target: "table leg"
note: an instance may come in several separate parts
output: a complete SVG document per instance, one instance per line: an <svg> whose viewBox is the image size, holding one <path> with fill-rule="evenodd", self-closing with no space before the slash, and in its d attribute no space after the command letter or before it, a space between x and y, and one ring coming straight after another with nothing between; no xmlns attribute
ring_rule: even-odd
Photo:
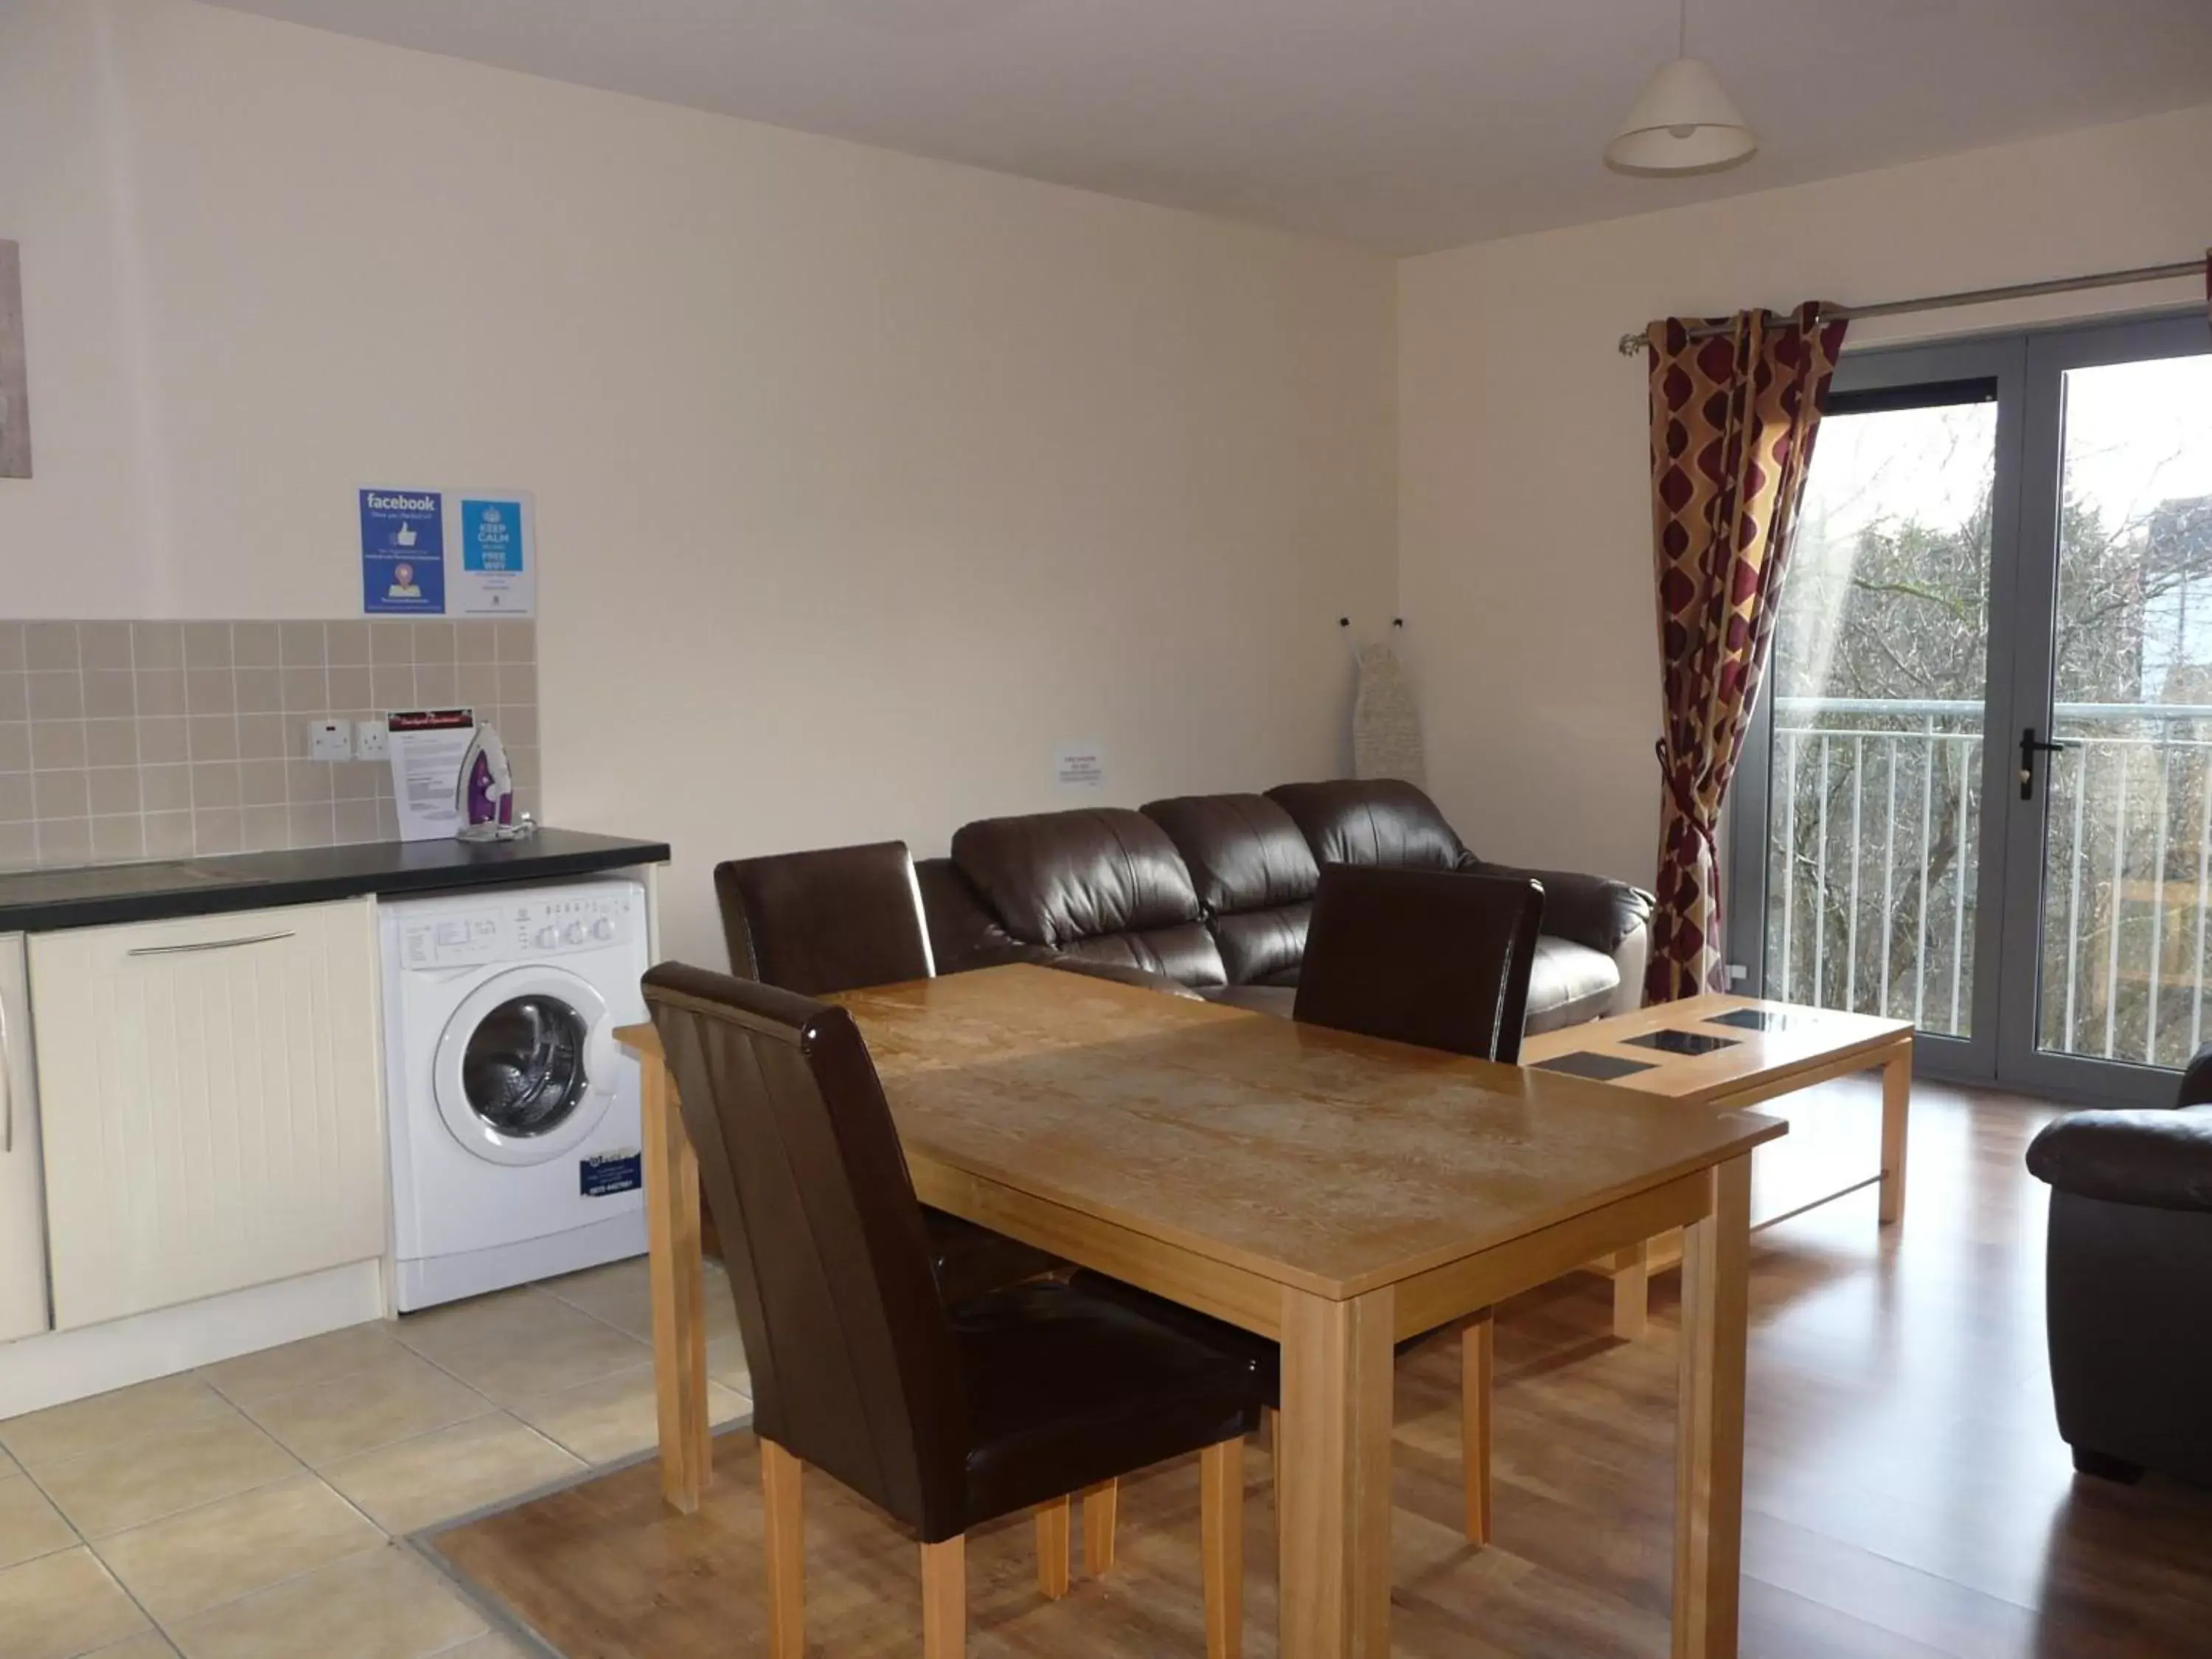
<svg viewBox="0 0 2212 1659"><path fill-rule="evenodd" d="M1611 1280L1613 1294L1613 1334L1618 1340L1632 1340L1642 1338L1647 1331L1649 1296L1649 1240L1618 1250L1613 1258Z"/></svg>
<svg viewBox="0 0 2212 1659"><path fill-rule="evenodd" d="M1885 1224L1901 1221L1905 1210L1908 1120L1912 1066L1912 1046L1909 1040L1900 1046L1883 1066L1883 1100L1881 1143L1882 1176L1879 1204L1879 1220Z"/></svg>
<svg viewBox="0 0 2212 1659"><path fill-rule="evenodd" d="M1492 1524L1492 1415L1494 1378L1494 1310L1486 1310L1462 1330L1462 1446L1465 1533L1469 1541L1479 1546L1491 1541Z"/></svg>
<svg viewBox="0 0 2212 1659"><path fill-rule="evenodd" d="M708 1414L698 1165L681 1118L673 1081L659 1055L641 1057L644 1152L658 1419L664 1498L684 1514L696 1511L702 1491L711 1480L711 1450Z"/></svg>
<svg viewBox="0 0 2212 1659"><path fill-rule="evenodd" d="M1389 1653L1390 1483L1394 1293L1387 1289L1347 1301L1333 1301L1286 1289L1281 1321L1282 1408L1277 1421L1277 1499L1280 1514L1280 1650L1284 1659L1386 1659Z"/></svg>
<svg viewBox="0 0 2212 1659"><path fill-rule="evenodd" d="M1736 1659L1740 1592L1749 1245L1750 1158L1747 1154L1721 1165L1712 1172L1713 1210L1684 1230L1678 1431L1677 1504L1672 1651L1674 1659Z"/></svg>

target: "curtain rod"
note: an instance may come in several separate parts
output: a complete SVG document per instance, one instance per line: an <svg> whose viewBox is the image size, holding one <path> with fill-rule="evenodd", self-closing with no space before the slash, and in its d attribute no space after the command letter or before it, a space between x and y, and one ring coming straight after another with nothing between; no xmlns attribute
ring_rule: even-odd
<svg viewBox="0 0 2212 1659"><path fill-rule="evenodd" d="M1822 311L1821 320L1870 319L2201 276L2207 270L2207 261L2195 260L1854 307L1838 307ZM1647 349L1646 335L1639 331L1621 335L1617 348L1623 356L1639 356ZM1725 325L1692 329L1691 338L1711 337L1729 331Z"/></svg>

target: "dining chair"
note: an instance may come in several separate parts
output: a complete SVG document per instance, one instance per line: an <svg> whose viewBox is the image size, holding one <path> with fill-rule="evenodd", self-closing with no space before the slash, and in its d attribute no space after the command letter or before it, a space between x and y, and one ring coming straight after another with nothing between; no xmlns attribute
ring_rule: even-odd
<svg viewBox="0 0 2212 1659"><path fill-rule="evenodd" d="M1504 1063L1516 1062L1543 907L1543 888L1534 880L1424 869L1330 864L1322 871L1292 1012L1299 1021Z"/></svg>
<svg viewBox="0 0 2212 1659"><path fill-rule="evenodd" d="M1529 981L1542 916L1543 889L1534 881L1449 871L1330 864L1321 870L1294 1006L1295 1020L1507 1064L1517 1060ZM1485 1310L1449 1327L1419 1334L1396 1344L1401 1355L1454 1328L1462 1337L1462 1413L1465 1535L1476 1545L1488 1543L1492 1528L1490 1397L1494 1352L1492 1310ZM1266 1404L1270 1449L1280 1446L1273 1414L1279 1407L1280 1350L1274 1341L1087 1271L1073 1282L1247 1359Z"/></svg>
<svg viewBox="0 0 2212 1659"><path fill-rule="evenodd" d="M1033 1508L1041 1589L1049 1597L1066 1592L1069 1497L1165 1459L1199 1452L1205 1620L1208 1659L1226 1659L1241 1650L1243 1441L1261 1407L1249 1365L1195 1338L1058 1280L1034 1280L948 1304L933 1279L921 1210L873 1062L849 1012L776 988L672 963L649 971L643 987L726 1245L728 1275L751 1372L762 1465L771 1659L799 1659L804 1650L802 1470L813 1466L885 1511L921 1540L924 1659L954 1659L964 1648L966 1534L979 1524Z"/></svg>
<svg viewBox="0 0 2212 1659"><path fill-rule="evenodd" d="M907 844L893 841L724 861L714 866L714 879L733 974L811 997L935 976L920 887ZM1052 1272L1064 1265L1043 1251L947 1212L924 1206L933 1270L947 1297L954 1300Z"/></svg>

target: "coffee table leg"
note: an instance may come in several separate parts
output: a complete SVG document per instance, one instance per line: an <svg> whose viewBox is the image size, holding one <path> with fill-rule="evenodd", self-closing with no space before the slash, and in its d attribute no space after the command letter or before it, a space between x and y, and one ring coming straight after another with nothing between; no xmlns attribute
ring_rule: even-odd
<svg viewBox="0 0 2212 1659"><path fill-rule="evenodd" d="M1672 1659L1736 1659L1740 1599L1749 1243L1750 1159L1747 1154L1713 1170L1713 1210L1684 1231L1678 1443L1676 1539L1674 1583Z"/></svg>
<svg viewBox="0 0 2212 1659"><path fill-rule="evenodd" d="M1881 1146L1882 1172L1878 1218L1883 1225L1901 1221L1905 1212L1909 1109L1912 1066L1912 1048L1909 1038L1884 1066Z"/></svg>
<svg viewBox="0 0 2212 1659"><path fill-rule="evenodd" d="M1613 1259L1611 1278L1613 1295L1613 1333L1618 1340L1634 1340L1645 1335L1648 1321L1649 1283L1649 1240L1617 1251Z"/></svg>
<svg viewBox="0 0 2212 1659"><path fill-rule="evenodd" d="M1289 1290L1283 1292L1281 1408L1277 1425L1277 1501L1280 1515L1279 1620L1282 1659L1389 1659L1393 1293L1388 1288L1348 1301L1333 1301Z"/></svg>

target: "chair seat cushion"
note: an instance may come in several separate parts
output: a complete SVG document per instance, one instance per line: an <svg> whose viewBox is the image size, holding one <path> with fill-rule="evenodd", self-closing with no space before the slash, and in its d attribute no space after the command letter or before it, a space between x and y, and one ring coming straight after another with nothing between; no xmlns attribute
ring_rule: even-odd
<svg viewBox="0 0 2212 1659"><path fill-rule="evenodd" d="M1528 995L1525 1031L1531 1035L1600 1018L1606 1013L1620 985L1619 966L1612 957L1553 935L1542 934L1538 937Z"/></svg>
<svg viewBox="0 0 2212 1659"><path fill-rule="evenodd" d="M1050 1273L1061 1264L1048 1253L945 1212L924 1206L923 1216L932 1270L941 1298L948 1303L962 1301Z"/></svg>
<svg viewBox="0 0 2212 1659"><path fill-rule="evenodd" d="M1249 1364L1126 1306L1057 1282L1042 1281L1000 1291L948 1308L969 1416L966 1524L971 1526L1253 1431L1261 1403Z"/></svg>

